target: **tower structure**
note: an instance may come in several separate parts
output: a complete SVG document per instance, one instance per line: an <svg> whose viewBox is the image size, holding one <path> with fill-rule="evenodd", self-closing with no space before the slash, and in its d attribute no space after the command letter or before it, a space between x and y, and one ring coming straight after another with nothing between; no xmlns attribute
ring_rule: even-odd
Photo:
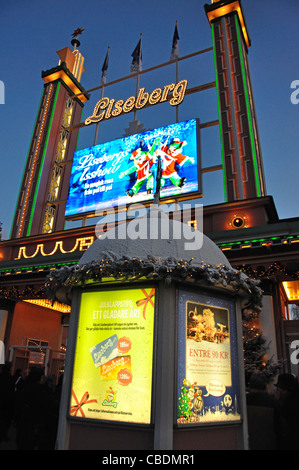
<svg viewBox="0 0 299 470"><path fill-rule="evenodd" d="M85 69L83 65L84 58L77 48L80 44L77 38L83 28L74 31L72 43L74 47L73 51L67 47L58 51L59 61L58 66L42 72L42 77L45 83L43 90L31 139L26 163L21 184L11 231L11 238L17 238L40 234L50 233L64 229L64 214L73 154L76 148L78 135L78 129L72 130L66 129L71 125L80 123L83 107L88 97L80 83L81 76Z"/></svg>
<svg viewBox="0 0 299 470"><path fill-rule="evenodd" d="M248 60L248 49L251 43L244 17L240 0L215 0L209 5L205 5L205 10L212 32L218 101L219 117L224 177L225 198L226 202L247 199L266 195L265 182L260 144Z"/></svg>

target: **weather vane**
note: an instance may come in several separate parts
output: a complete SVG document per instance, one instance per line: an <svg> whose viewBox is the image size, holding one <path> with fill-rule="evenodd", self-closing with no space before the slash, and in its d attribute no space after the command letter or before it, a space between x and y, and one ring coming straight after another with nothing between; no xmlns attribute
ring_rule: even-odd
<svg viewBox="0 0 299 470"><path fill-rule="evenodd" d="M84 28L82 27L75 29L72 35L73 40L72 38L71 44L74 46L74 50L75 48L80 46L80 41L78 40L78 36L82 34L84 30Z"/></svg>

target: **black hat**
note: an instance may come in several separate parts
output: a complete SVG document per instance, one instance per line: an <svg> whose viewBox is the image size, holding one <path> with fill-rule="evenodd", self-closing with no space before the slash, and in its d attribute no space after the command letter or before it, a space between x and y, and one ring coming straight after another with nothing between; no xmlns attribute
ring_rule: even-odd
<svg viewBox="0 0 299 470"><path fill-rule="evenodd" d="M286 374L281 374L279 375L277 383L274 385L283 390L285 390L290 391L295 389L297 385L297 383L295 377L291 374L290 374L284 373Z"/></svg>

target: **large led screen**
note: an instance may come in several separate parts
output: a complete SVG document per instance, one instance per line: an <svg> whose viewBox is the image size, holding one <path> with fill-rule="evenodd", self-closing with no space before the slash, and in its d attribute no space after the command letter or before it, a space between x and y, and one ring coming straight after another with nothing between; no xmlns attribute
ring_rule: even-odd
<svg viewBox="0 0 299 470"><path fill-rule="evenodd" d="M75 354L70 406L70 416L85 419L151 424L151 410L153 355L155 299L155 288L144 288L126 289L86 292L82 293L81 300Z"/></svg>
<svg viewBox="0 0 299 470"><path fill-rule="evenodd" d="M84 149L75 152L73 162L65 216L70 218L81 214L92 213L96 211L137 202L144 203L153 199L157 189L157 181L159 181L160 193L160 198L164 199L200 193L199 172L200 155L198 137L198 122L196 118L130 136Z"/></svg>

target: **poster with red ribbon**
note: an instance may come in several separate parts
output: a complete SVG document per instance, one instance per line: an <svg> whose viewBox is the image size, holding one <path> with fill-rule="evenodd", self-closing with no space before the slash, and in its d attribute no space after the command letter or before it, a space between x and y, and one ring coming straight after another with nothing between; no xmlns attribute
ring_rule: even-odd
<svg viewBox="0 0 299 470"><path fill-rule="evenodd" d="M145 287L136 289L122 289L86 292L82 293L79 316L70 408L70 416L81 419L95 419L109 421L119 421L150 424L151 420L151 404L155 301L155 289Z"/></svg>

